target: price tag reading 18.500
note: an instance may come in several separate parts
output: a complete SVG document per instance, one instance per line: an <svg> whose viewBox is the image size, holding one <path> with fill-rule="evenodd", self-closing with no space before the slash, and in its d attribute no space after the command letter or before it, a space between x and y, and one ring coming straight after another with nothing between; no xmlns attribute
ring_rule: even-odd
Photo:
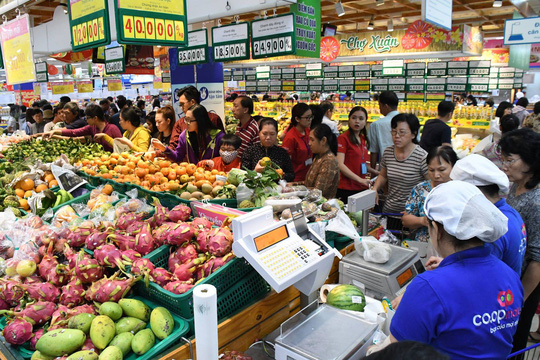
<svg viewBox="0 0 540 360"><path fill-rule="evenodd" d="M213 57L215 62L223 62L233 60L249 59L249 48L248 44L249 34L249 27L247 22L217 27L212 27L213 49Z"/></svg>
<svg viewBox="0 0 540 360"><path fill-rule="evenodd" d="M105 45L109 44L111 40L110 35L109 23L108 2L105 0L69 0L69 17L73 50L78 51L97 47L101 45Z"/></svg>

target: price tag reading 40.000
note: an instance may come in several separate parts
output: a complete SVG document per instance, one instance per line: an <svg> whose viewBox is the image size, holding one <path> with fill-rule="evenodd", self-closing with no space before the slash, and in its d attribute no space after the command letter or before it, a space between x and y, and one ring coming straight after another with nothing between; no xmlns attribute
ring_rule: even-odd
<svg viewBox="0 0 540 360"><path fill-rule="evenodd" d="M109 23L108 2L105 0L69 0L69 18L72 41L72 47L73 51L78 51L97 47L101 45L108 45L111 41Z"/></svg>

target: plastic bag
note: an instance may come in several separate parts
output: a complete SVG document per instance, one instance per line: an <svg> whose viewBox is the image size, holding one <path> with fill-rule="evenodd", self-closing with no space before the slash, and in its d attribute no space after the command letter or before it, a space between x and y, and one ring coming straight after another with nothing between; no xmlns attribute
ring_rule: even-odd
<svg viewBox="0 0 540 360"><path fill-rule="evenodd" d="M239 205L242 201L247 200L251 201L252 196L254 191L253 190L248 188L244 183L242 183L236 188L237 200L237 201Z"/></svg>
<svg viewBox="0 0 540 360"><path fill-rule="evenodd" d="M379 241L381 242L390 244L398 246L400 245L400 240L388 230L385 230L379 237Z"/></svg>
<svg viewBox="0 0 540 360"><path fill-rule="evenodd" d="M359 238L359 241L355 241L355 247L357 251L365 260L370 262L383 264L387 262L391 258L392 250L390 246L377 240L373 237L369 236L370 237L363 237Z"/></svg>
<svg viewBox="0 0 540 360"><path fill-rule="evenodd" d="M329 221L326 227L326 231L331 231L348 237L354 240L360 240L360 237L355 227L350 219L344 211L339 210L334 218Z"/></svg>

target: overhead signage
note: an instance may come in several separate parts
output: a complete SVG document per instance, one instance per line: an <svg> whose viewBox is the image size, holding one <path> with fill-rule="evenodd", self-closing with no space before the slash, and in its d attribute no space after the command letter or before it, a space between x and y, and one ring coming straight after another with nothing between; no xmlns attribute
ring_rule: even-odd
<svg viewBox="0 0 540 360"><path fill-rule="evenodd" d="M427 64L427 75L430 76L446 76L447 74L448 63L446 62L431 62Z"/></svg>
<svg viewBox="0 0 540 360"><path fill-rule="evenodd" d="M252 58L255 59L295 54L296 49L295 26L295 21L294 14L287 14L285 15L277 16L267 19L255 20L251 22L251 40Z"/></svg>
<svg viewBox="0 0 540 360"><path fill-rule="evenodd" d="M295 83L294 90L297 91L302 91L307 92L309 89L309 81L307 80L296 80Z"/></svg>
<svg viewBox="0 0 540 360"><path fill-rule="evenodd" d="M244 80L244 74L243 70L239 69L241 70L234 70L232 76L232 80L235 81L240 81Z"/></svg>
<svg viewBox="0 0 540 360"><path fill-rule="evenodd" d="M446 89L447 91L460 92L465 92L467 88L468 79L465 77L451 77L447 78L447 84Z"/></svg>
<svg viewBox="0 0 540 360"><path fill-rule="evenodd" d="M474 61L469 61L468 74L469 75L485 76L489 76L490 72L491 65L491 61L489 60L479 60Z"/></svg>
<svg viewBox="0 0 540 360"><path fill-rule="evenodd" d="M492 78L498 78L499 76L499 68L497 67L492 67L491 69L490 67L490 72L489 77Z"/></svg>
<svg viewBox="0 0 540 360"><path fill-rule="evenodd" d="M370 94L367 92L358 92L354 94L354 99L358 101L366 100L366 101L370 100Z"/></svg>
<svg viewBox="0 0 540 360"><path fill-rule="evenodd" d="M449 61L448 64L448 71L447 69L448 76L455 76L460 75L464 76L467 75L468 71L468 62L466 61Z"/></svg>
<svg viewBox="0 0 540 360"><path fill-rule="evenodd" d="M489 83L489 91L498 89L498 85L499 79L497 78L490 78Z"/></svg>
<svg viewBox="0 0 540 360"><path fill-rule="evenodd" d="M317 63L315 64L306 64L305 71L305 76L308 78L318 78L323 76L322 65L321 63Z"/></svg>
<svg viewBox="0 0 540 360"><path fill-rule="evenodd" d="M163 87L163 83L160 78L155 78L153 81L153 88L156 89L162 89Z"/></svg>
<svg viewBox="0 0 540 360"><path fill-rule="evenodd" d="M256 92L257 90L257 82L255 81L246 81L246 83L245 88L247 92Z"/></svg>
<svg viewBox="0 0 540 360"><path fill-rule="evenodd" d="M258 80L257 83L257 91L264 92L270 91L269 90L269 84L268 80Z"/></svg>
<svg viewBox="0 0 540 360"><path fill-rule="evenodd" d="M260 66L256 67L256 76L257 80L264 79L269 79L270 77L270 66Z"/></svg>
<svg viewBox="0 0 540 360"><path fill-rule="evenodd" d="M328 66L324 68L324 77L327 78L337 78L338 76L338 67L336 66Z"/></svg>
<svg viewBox="0 0 540 360"><path fill-rule="evenodd" d="M231 81L232 79L232 75L230 71L224 71L223 77L224 79L224 81Z"/></svg>
<svg viewBox="0 0 540 360"><path fill-rule="evenodd" d="M337 92L338 90L338 80L336 79L324 79L323 84L323 91L326 92Z"/></svg>
<svg viewBox="0 0 540 360"><path fill-rule="evenodd" d="M355 79L355 91L364 91L369 92L370 90L370 79Z"/></svg>
<svg viewBox="0 0 540 360"><path fill-rule="evenodd" d="M225 26L215 27L212 28L213 58L215 62L223 62L227 61L248 59L250 58L249 49L249 23L244 22Z"/></svg>
<svg viewBox="0 0 540 360"><path fill-rule="evenodd" d="M76 52L110 44L111 40L109 16L108 1L104 0L68 0L69 22L72 45L72 50Z"/></svg>
<svg viewBox="0 0 540 360"><path fill-rule="evenodd" d="M406 64L406 75L407 77L416 76L421 76L423 77L425 75L426 63L422 62L416 62L414 63L410 63Z"/></svg>
<svg viewBox="0 0 540 360"><path fill-rule="evenodd" d="M540 42L540 17L534 17L530 18L523 18L506 20L504 30L504 45L531 44Z"/></svg>
<svg viewBox="0 0 540 360"><path fill-rule="evenodd" d="M510 79L499 79L498 82L498 89L505 90L513 89L514 87L514 79L512 78L508 78Z"/></svg>
<svg viewBox="0 0 540 360"><path fill-rule="evenodd" d="M442 28L446 30L451 30L452 26L452 0L422 0L421 9L421 17L423 21L427 22Z"/></svg>
<svg viewBox="0 0 540 360"><path fill-rule="evenodd" d="M521 79L514 79L514 88L517 89L521 89L523 85L523 80Z"/></svg>
<svg viewBox="0 0 540 360"><path fill-rule="evenodd" d="M354 76L357 78L369 78L371 74L370 71L370 65L355 65L354 68L354 72L355 72Z"/></svg>
<svg viewBox="0 0 540 360"><path fill-rule="evenodd" d="M52 93L53 95L68 94L73 93L74 91L74 83L72 82L53 82L52 84L51 82Z"/></svg>
<svg viewBox="0 0 540 360"><path fill-rule="evenodd" d="M125 73L126 66L125 63L124 46L116 46L118 47L106 48L105 51L105 70L106 74L118 74Z"/></svg>
<svg viewBox="0 0 540 360"><path fill-rule="evenodd" d="M296 55L304 57L319 58L320 54L321 32L321 4L320 0L298 0L296 4L291 5L291 12L293 12L296 26Z"/></svg>
<svg viewBox="0 0 540 360"><path fill-rule="evenodd" d="M122 80L120 79L107 79L107 86L109 91L121 91L122 89Z"/></svg>
<svg viewBox="0 0 540 360"><path fill-rule="evenodd" d="M523 78L524 71L520 69L516 69L515 76L517 78Z"/></svg>
<svg viewBox="0 0 540 360"><path fill-rule="evenodd" d="M166 1L160 0L115 0L117 31L118 42L130 44L153 45L184 46L188 45L187 12L185 0Z"/></svg>
<svg viewBox="0 0 540 360"><path fill-rule="evenodd" d="M383 72L382 65L371 65L371 77L381 77L383 76Z"/></svg>
<svg viewBox="0 0 540 360"><path fill-rule="evenodd" d="M377 92L388 91L388 79L372 79L371 82L371 90Z"/></svg>
<svg viewBox="0 0 540 360"><path fill-rule="evenodd" d="M323 81L321 80L309 80L309 91L313 91L322 92Z"/></svg>
<svg viewBox="0 0 540 360"><path fill-rule="evenodd" d="M271 69L270 72L270 79L273 80L280 80L282 77L282 69L276 68L278 69Z"/></svg>
<svg viewBox="0 0 540 360"><path fill-rule="evenodd" d="M269 85L269 87L270 91L275 92L280 92L282 89L282 85L280 80L270 80Z"/></svg>
<svg viewBox="0 0 540 360"><path fill-rule="evenodd" d="M383 60L382 65L382 75L385 76L403 76L404 72L404 60Z"/></svg>
<svg viewBox="0 0 540 360"><path fill-rule="evenodd" d="M36 79L33 52L30 36L29 16L26 14L0 25L0 34L1 48L4 62L7 84L10 85L28 82L34 82Z"/></svg>
<svg viewBox="0 0 540 360"><path fill-rule="evenodd" d="M344 92L351 92L355 90L355 86L354 79L340 79L339 82L339 91Z"/></svg>
<svg viewBox="0 0 540 360"><path fill-rule="evenodd" d="M354 66L350 65L351 66L339 66L338 69L338 76L341 78L353 78L355 77Z"/></svg>
<svg viewBox="0 0 540 360"><path fill-rule="evenodd" d="M489 81L490 79L486 77L469 77L468 79L467 90L471 92L487 92L489 89Z"/></svg>
<svg viewBox="0 0 540 360"><path fill-rule="evenodd" d="M389 91L400 92L405 91L405 78L392 78L388 80L388 89Z"/></svg>
<svg viewBox="0 0 540 360"><path fill-rule="evenodd" d="M514 78L515 76L515 68L509 67L505 67L507 68L500 68L499 71L499 78Z"/></svg>
<svg viewBox="0 0 540 360"><path fill-rule="evenodd" d="M254 70L246 70L245 73L245 80L248 81L255 81L257 78L257 72Z"/></svg>
<svg viewBox="0 0 540 360"><path fill-rule="evenodd" d="M307 65L304 69L304 67L300 68L295 68L295 79L306 79L307 71ZM322 73L322 63L320 69L319 67L319 72Z"/></svg>
<svg viewBox="0 0 540 360"><path fill-rule="evenodd" d="M411 92L425 92L426 87L425 80L424 78L407 78L406 81L406 91Z"/></svg>
<svg viewBox="0 0 540 360"><path fill-rule="evenodd" d="M425 93L418 93L408 92L407 91L406 96L407 101L421 101L423 102L425 97Z"/></svg>
<svg viewBox="0 0 540 360"><path fill-rule="evenodd" d="M428 78L426 81L426 92L431 93L442 92L446 91L446 78Z"/></svg>
<svg viewBox="0 0 540 360"><path fill-rule="evenodd" d="M281 69L282 77L282 79L286 79L290 80L295 78L295 69L293 68L283 68L285 69Z"/></svg>
<svg viewBox="0 0 540 360"><path fill-rule="evenodd" d="M40 62L35 64L36 76L36 81L39 82L48 82L48 66L46 62Z"/></svg>
<svg viewBox="0 0 540 360"><path fill-rule="evenodd" d="M295 91L295 81L293 80L283 80L282 83L282 90L285 91ZM307 90L308 89L304 90L307 91Z"/></svg>
<svg viewBox="0 0 540 360"><path fill-rule="evenodd" d="M191 65L205 63L209 63L208 50L208 38L206 29L199 30L188 32L188 46L184 48L177 48L178 60L178 65Z"/></svg>
<svg viewBox="0 0 540 360"><path fill-rule="evenodd" d="M93 91L93 83L90 79L89 81L78 81L77 84L78 93L92 93Z"/></svg>

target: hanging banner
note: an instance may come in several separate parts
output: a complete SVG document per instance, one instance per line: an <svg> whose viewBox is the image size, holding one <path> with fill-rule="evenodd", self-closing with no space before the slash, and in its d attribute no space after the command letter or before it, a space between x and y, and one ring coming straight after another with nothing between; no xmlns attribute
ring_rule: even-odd
<svg viewBox="0 0 540 360"><path fill-rule="evenodd" d="M468 74L468 75L485 76L489 76L490 72L491 65L491 61L487 60L483 60L479 61L469 61Z"/></svg>
<svg viewBox="0 0 540 360"><path fill-rule="evenodd" d="M249 48L249 23L245 22L225 26L215 27L212 28L212 41L214 50L213 51L213 60L216 62L222 62L234 60L250 59Z"/></svg>
<svg viewBox="0 0 540 360"><path fill-rule="evenodd" d="M427 75L430 76L446 76L447 74L447 70L448 66L447 62L431 62L427 64Z"/></svg>
<svg viewBox="0 0 540 360"><path fill-rule="evenodd" d="M166 1L160 0L114 0L115 7L118 42L124 44L158 45L179 46L186 46L188 42L187 35L187 13L185 0Z"/></svg>
<svg viewBox="0 0 540 360"><path fill-rule="evenodd" d="M77 84L78 92L81 93L92 93L93 91L93 82L91 81L78 81Z"/></svg>
<svg viewBox="0 0 540 360"><path fill-rule="evenodd" d="M200 29L202 30L192 31L188 33L188 46L185 48L178 48L178 64L183 65L190 65L202 63L208 63L209 59L208 54L208 38L206 29Z"/></svg>
<svg viewBox="0 0 540 360"><path fill-rule="evenodd" d="M0 32L1 48L4 61L7 84L11 85L29 82L34 82L36 79L32 47L29 29L29 15L25 14L10 21L4 24L0 25Z"/></svg>
<svg viewBox="0 0 540 360"><path fill-rule="evenodd" d="M296 27L296 55L304 57L319 58L320 56L321 30L321 4L320 0L298 0L296 4L291 5L291 11L294 15Z"/></svg>
<svg viewBox="0 0 540 360"><path fill-rule="evenodd" d="M407 63L406 66L406 75L407 77L414 76L421 76L423 77L425 75L426 63L422 62L416 62L414 63Z"/></svg>
<svg viewBox="0 0 540 360"><path fill-rule="evenodd" d="M55 95L65 94L69 94L74 92L74 82L54 82L52 83L51 84L52 90L52 94Z"/></svg>
<svg viewBox="0 0 540 360"><path fill-rule="evenodd" d="M36 81L39 82L48 82L48 64L45 62L40 62L35 64L36 74Z"/></svg>
<svg viewBox="0 0 540 360"><path fill-rule="evenodd" d="M464 77L448 77L447 80L446 90L448 91L457 92L465 92L467 89L468 78Z"/></svg>
<svg viewBox="0 0 540 360"><path fill-rule="evenodd" d="M300 91L307 92L309 89L309 81L307 80L296 80L294 90L298 92Z"/></svg>
<svg viewBox="0 0 540 360"><path fill-rule="evenodd" d="M68 0L69 22L73 51L80 51L110 44L111 40L108 4L107 0Z"/></svg>
<svg viewBox="0 0 540 360"><path fill-rule="evenodd" d="M116 46L118 47L105 48L105 74L118 74L125 73L126 69L125 57L124 52L124 46Z"/></svg>
<svg viewBox="0 0 540 360"><path fill-rule="evenodd" d="M323 76L322 65L321 63L318 63L314 64L306 64L304 76L308 78L319 78Z"/></svg>
<svg viewBox="0 0 540 360"><path fill-rule="evenodd" d="M540 42L540 31L537 30L540 28L540 17L532 17L530 18L518 18L505 21L504 34L504 45L531 44Z"/></svg>
<svg viewBox="0 0 540 360"><path fill-rule="evenodd" d="M107 87L109 91L121 91L122 89L122 80L120 79L107 79Z"/></svg>
<svg viewBox="0 0 540 360"><path fill-rule="evenodd" d="M272 57L295 54L296 50L295 19L294 14L287 14L273 17L267 19L255 20L251 22L251 40L252 58L255 59Z"/></svg>
<svg viewBox="0 0 540 360"><path fill-rule="evenodd" d="M382 75L385 76L403 76L404 72L404 60L383 60L382 65Z"/></svg>

